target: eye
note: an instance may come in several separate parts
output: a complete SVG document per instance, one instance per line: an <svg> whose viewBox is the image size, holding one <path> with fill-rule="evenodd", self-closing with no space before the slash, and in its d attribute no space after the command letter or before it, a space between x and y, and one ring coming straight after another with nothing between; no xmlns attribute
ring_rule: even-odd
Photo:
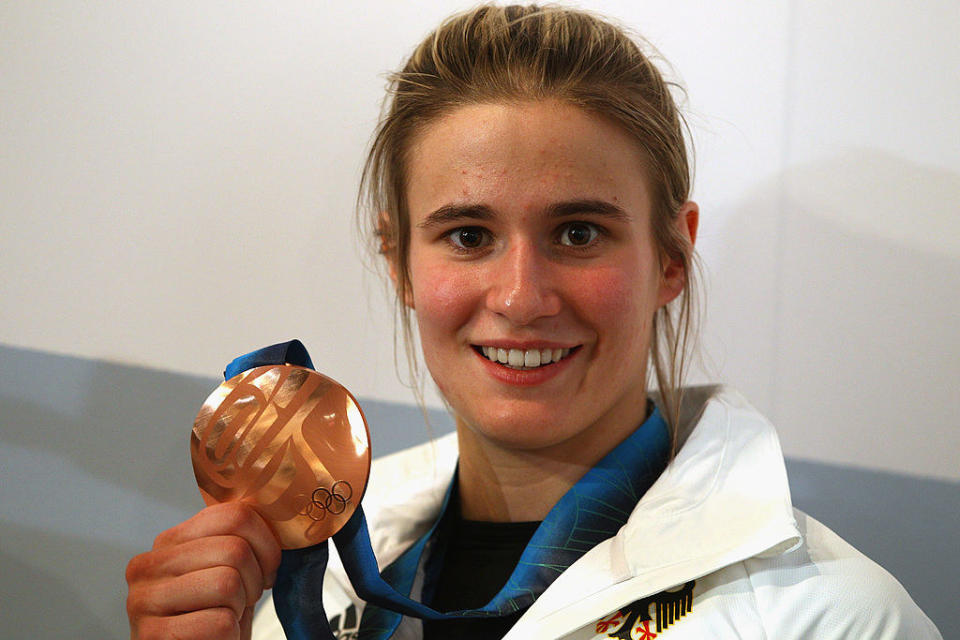
<svg viewBox="0 0 960 640"><path fill-rule="evenodd" d="M488 233L485 229L478 227L462 227L453 230L447 236L449 240L457 249L464 250L477 249L483 247L488 240Z"/></svg>
<svg viewBox="0 0 960 640"><path fill-rule="evenodd" d="M596 240L600 233L596 226L588 223L578 222L566 224L561 230L559 238L560 243L566 246L577 247L587 246Z"/></svg>

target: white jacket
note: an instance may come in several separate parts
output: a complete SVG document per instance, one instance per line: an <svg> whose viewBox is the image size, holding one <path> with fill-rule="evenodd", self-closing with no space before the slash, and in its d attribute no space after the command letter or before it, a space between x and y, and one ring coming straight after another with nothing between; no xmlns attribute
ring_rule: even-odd
<svg viewBox="0 0 960 640"><path fill-rule="evenodd" d="M729 638L752 639L941 639L938 631L892 576L820 523L792 507L782 454L773 426L733 390L703 387L688 390L679 453L637 505L620 533L593 548L570 567L532 604L504 640L566 638L572 640L623 638L632 640ZM388 565L425 532L436 518L456 461L456 439L446 437L375 461L365 502L374 549L381 567ZM357 599L333 551L325 585L324 603L341 638L351 638L364 603ZM258 611L254 624L254 640L279 640L284 636L270 601ZM407 618L393 638L419 638L420 622Z"/></svg>

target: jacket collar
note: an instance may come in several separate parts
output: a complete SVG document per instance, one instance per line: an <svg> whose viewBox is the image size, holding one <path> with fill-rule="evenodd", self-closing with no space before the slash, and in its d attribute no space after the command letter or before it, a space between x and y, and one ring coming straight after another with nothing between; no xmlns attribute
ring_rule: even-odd
<svg viewBox="0 0 960 640"><path fill-rule="evenodd" d="M797 547L802 539L794 518L782 453L773 426L737 393L717 386L688 389L686 411L697 416L680 435L683 444L674 460L639 503L617 536L598 545L557 579L506 637L558 637L633 600L651 595L753 556L780 554Z"/></svg>

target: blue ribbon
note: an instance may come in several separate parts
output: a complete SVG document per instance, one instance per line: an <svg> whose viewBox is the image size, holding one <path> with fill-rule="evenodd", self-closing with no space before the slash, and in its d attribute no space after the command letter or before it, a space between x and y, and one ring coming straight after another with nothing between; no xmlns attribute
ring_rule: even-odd
<svg viewBox="0 0 960 640"><path fill-rule="evenodd" d="M238 357L227 365L224 372L224 379L228 380L236 375L257 367L264 366L288 364L314 369L312 361L302 341L294 340L265 347Z"/></svg>
<svg viewBox="0 0 960 640"><path fill-rule="evenodd" d="M424 550L437 531L438 520L431 529L380 574L370 541L366 520L361 505L333 539L348 576L358 596L367 602L361 621L360 639L386 639L393 635L405 615L425 619L504 616L526 608L569 566L601 541L614 536L626 522L635 505L665 468L670 448L669 428L656 408L645 422L578 481L554 506L537 529L504 587L487 605L478 609L441 613L409 597L417 571L424 564ZM322 602L323 579L328 559L327 541L305 549L284 551L273 592L274 605L288 640L334 640ZM235 359L225 368L226 379L253 367L288 363L313 369L306 347L297 340L260 349ZM450 485L440 514L447 510L454 484Z"/></svg>

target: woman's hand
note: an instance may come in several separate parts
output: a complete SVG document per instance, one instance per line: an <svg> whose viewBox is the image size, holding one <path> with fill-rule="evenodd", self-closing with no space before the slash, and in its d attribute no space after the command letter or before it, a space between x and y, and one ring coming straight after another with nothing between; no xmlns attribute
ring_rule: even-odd
<svg viewBox="0 0 960 640"><path fill-rule="evenodd" d="M263 518L250 506L242 503L225 503L206 508L193 517L157 536L151 551L134 557L127 566L126 577L129 587L127 609L131 627L131 638L142 640L153 638L206 639L250 639L253 607L265 589L273 585L281 556L279 542Z"/></svg>

